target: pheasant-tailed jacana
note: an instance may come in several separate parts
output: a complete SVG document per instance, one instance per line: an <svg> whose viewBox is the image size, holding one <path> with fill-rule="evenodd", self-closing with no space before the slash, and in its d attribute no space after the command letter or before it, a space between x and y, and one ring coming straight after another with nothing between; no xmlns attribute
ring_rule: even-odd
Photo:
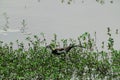
<svg viewBox="0 0 120 80"><path fill-rule="evenodd" d="M71 48L76 47L74 44L70 44L68 47L62 48L58 48L54 49L49 45L48 44L47 48L50 48L52 52L52 54L56 55L60 55L60 54L69 52L71 49Z"/></svg>

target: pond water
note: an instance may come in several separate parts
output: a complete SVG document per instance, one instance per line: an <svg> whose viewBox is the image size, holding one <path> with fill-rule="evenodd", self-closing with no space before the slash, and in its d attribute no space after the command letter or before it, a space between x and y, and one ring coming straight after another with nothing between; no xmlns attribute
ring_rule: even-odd
<svg viewBox="0 0 120 80"><path fill-rule="evenodd" d="M80 35L85 32L89 32L93 35L96 30L97 34L97 39L99 43L98 44L105 40L106 40L107 27L111 27L112 30L115 31L115 29L120 29L120 2L119 0L115 0L113 4L107 2L103 5L100 4L95 2L94 0L85 0L83 4L82 1L83 0L76 0L71 3L71 5L69 5L65 3L61 4L60 0L40 0L40 2L39 2L36 0L0 0L0 29L2 29L2 28L7 22L6 20L8 20L8 25L10 30L11 28L10 32L9 30L5 32L2 30L0 32L0 40L2 40L6 42L14 41L18 39L23 40L28 35L23 35L26 34L33 34L31 35L42 33L40 32L44 32L48 40L52 39L53 38L53 34L56 33L58 37L58 39L69 38L76 38ZM25 33L21 33L20 30L23 27L25 27ZM116 44L120 42L119 40L114 44ZM120 39L119 36L116 36L116 38ZM8 17L8 19L5 18ZM6 15L3 14L5 13Z"/></svg>

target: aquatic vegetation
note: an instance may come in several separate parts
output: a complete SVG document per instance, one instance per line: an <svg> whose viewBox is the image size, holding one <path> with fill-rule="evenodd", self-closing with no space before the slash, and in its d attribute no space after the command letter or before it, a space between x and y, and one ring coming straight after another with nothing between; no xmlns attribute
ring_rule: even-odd
<svg viewBox="0 0 120 80"><path fill-rule="evenodd" d="M27 26L27 24L25 20L24 18L21 23L22 27L20 29L21 33L25 33L27 31L25 30L29 28L25 26Z"/></svg>
<svg viewBox="0 0 120 80"><path fill-rule="evenodd" d="M70 38L69 40L67 39L62 39L61 42L58 42L57 40L57 36L55 33L53 40L52 39L50 45L54 48L60 47L60 44L58 43L62 43L64 48L65 47L68 46L69 42L71 44L79 45L79 46L72 48L67 54L57 55L53 55L46 47L48 43L47 42L44 33L41 33L42 38L38 38L40 37L36 35L32 36L35 38L27 37L26 39L28 42L28 49L25 49L25 47L24 43L19 41L20 40L16 40L16 43L14 42L10 42L9 44L5 43L2 41L0 41L0 79L3 80L9 80L13 79L22 80L48 80L70 80L74 79L83 80L98 80L96 79L105 80L119 80L120 78L120 50L116 50L114 47L114 40L112 37L110 28L109 27L107 32L108 36L107 45L104 44L104 42L102 42L102 46L100 46L104 49L105 45L106 46L108 50L106 51L102 50L101 52L97 47L96 44L96 31L93 38L91 36L88 32L86 32L78 37L78 39L76 40ZM18 44L17 45L17 49L15 49L13 48L14 44ZM116 30L117 35L119 34L118 30Z"/></svg>
<svg viewBox="0 0 120 80"><path fill-rule="evenodd" d="M8 28L9 30L9 18L7 14L8 13L3 13L3 16L5 21L4 26L0 26L1 31L2 30L7 31Z"/></svg>
<svg viewBox="0 0 120 80"><path fill-rule="evenodd" d="M110 3L113 4L114 3L114 0L106 1L106 0L95 0L98 3L102 5L104 4L107 2L107 3ZM70 5L71 3L75 2L75 0L61 0L61 3L64 3L67 2L67 4L69 4ZM81 0L81 3L84 3L85 2L85 0ZM76 0L77 1L77 0Z"/></svg>

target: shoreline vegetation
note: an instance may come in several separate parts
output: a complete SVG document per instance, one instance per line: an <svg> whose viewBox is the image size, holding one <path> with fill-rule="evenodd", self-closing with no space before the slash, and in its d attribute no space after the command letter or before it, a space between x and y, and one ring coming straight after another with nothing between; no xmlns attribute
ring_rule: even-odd
<svg viewBox="0 0 120 80"><path fill-rule="evenodd" d="M27 37L26 39L28 42L28 48L26 51L24 43L19 41L20 40L16 40L17 48L18 49L13 49L14 42L10 42L9 44L5 43L2 41L0 41L0 80L48 80L120 80L120 50L116 50L114 47L114 40L112 37L110 28L107 28L107 33L108 37L107 41L107 45L105 45L105 42L102 42L102 46L101 47L103 50L100 51L97 47L96 44L96 32L93 39L90 34L87 32L79 36L77 40L71 39L62 39L61 42L58 42L57 40L57 36L55 33L53 40L52 39L49 45L53 48L53 49L61 47L60 43L62 43L63 47L63 48L68 46L70 44L80 45L80 46L73 48L68 52L60 55L53 55L50 50L45 47L48 45L45 36L43 33L41 34L43 38L41 39L36 35L34 35L34 39L30 38L32 37ZM116 35L118 35L118 29L116 29ZM107 51L103 49L106 47L107 47ZM79 47L82 46L84 47Z"/></svg>

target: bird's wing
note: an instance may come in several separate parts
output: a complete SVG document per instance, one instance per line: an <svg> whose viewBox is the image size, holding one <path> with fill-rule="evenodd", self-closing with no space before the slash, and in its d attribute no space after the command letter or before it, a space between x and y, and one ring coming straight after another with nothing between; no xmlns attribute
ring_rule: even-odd
<svg viewBox="0 0 120 80"><path fill-rule="evenodd" d="M57 51L61 51L65 49L63 48L56 48Z"/></svg>

